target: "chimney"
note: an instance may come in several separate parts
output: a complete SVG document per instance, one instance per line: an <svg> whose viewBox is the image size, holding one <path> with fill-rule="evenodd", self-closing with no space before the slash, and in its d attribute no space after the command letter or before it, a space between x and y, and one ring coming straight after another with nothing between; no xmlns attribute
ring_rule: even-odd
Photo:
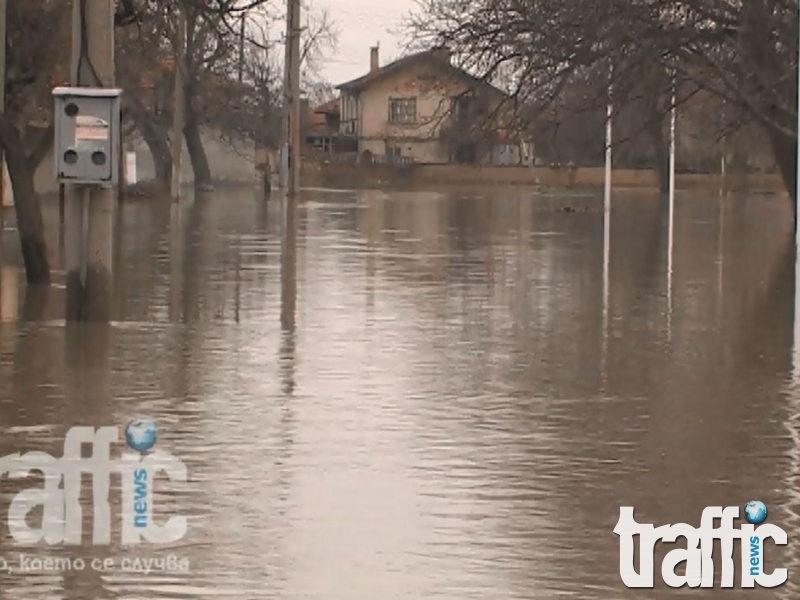
<svg viewBox="0 0 800 600"><path fill-rule="evenodd" d="M370 58L370 73L376 72L379 68L379 46L378 45L371 47Z"/></svg>

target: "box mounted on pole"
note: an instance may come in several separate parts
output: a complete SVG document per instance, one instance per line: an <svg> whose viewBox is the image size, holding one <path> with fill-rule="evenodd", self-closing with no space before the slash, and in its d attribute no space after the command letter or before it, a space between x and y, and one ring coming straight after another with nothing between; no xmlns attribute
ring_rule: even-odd
<svg viewBox="0 0 800 600"><path fill-rule="evenodd" d="M79 87L58 87L53 90L55 105L54 119L55 137L54 160L58 183L92 185L114 185L118 183L120 143L120 89Z"/></svg>

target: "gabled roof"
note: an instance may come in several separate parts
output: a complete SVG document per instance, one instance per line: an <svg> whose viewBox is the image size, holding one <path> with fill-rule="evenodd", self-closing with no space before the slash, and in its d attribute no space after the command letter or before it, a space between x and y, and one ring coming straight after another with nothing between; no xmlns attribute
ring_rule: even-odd
<svg viewBox="0 0 800 600"><path fill-rule="evenodd" d="M453 76L469 81L473 86L482 88L505 97L504 92L482 79L475 77L466 71L453 65L447 57L443 56L444 52L440 49L432 49L405 56L361 77L336 86L337 90L351 92L359 92L378 82L383 80L387 77L398 73L405 69L418 64L435 64L449 71Z"/></svg>

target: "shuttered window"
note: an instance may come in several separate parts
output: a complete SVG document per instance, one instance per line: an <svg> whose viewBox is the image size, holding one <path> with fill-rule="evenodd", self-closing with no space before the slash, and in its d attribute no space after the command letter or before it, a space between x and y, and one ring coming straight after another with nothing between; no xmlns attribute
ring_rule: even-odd
<svg viewBox="0 0 800 600"><path fill-rule="evenodd" d="M416 123L417 116L416 113L416 98L393 98L389 100L389 123L402 124Z"/></svg>

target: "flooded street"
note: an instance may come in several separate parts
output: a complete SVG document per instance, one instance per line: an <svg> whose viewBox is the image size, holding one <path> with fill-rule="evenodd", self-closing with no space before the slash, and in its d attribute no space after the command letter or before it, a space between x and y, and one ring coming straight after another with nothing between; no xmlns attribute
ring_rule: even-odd
<svg viewBox="0 0 800 600"><path fill-rule="evenodd" d="M189 516L188 534L171 548L91 547L91 476L84 477L86 543L78 548L25 550L35 556L109 557L173 555L190 563L188 572L132 573L119 571L0 572L0 599L203 598L314 600L629 598L792 596L800 582L800 421L800 372L793 371L794 259L790 205L783 197L679 194L671 257L667 210L656 196L619 192L605 238L602 198L488 190L474 194L304 191L295 214L276 197L266 205L253 190L221 190L175 208L141 201L122 205L115 234L113 326L64 326L64 243L55 203L47 203L45 218L56 282L46 298L26 294L13 218L4 225L0 255L0 456L37 449L61 457L66 430L73 425L120 426L141 415L158 423L158 446L182 459L190 470L187 485L159 480L155 511L160 522L175 514ZM619 577L619 538L613 534L621 506L634 506L639 523L699 525L704 506L740 506L757 499L769 506L769 521L788 531L789 548L767 547L767 569L789 567L789 584L775 590L672 590L660 580L664 545L656 548L656 589L628 590ZM18 557L4 519L0 523L0 557ZM112 491L112 519L119 530L119 494ZM4 486L0 509L5 514L12 489Z"/></svg>

